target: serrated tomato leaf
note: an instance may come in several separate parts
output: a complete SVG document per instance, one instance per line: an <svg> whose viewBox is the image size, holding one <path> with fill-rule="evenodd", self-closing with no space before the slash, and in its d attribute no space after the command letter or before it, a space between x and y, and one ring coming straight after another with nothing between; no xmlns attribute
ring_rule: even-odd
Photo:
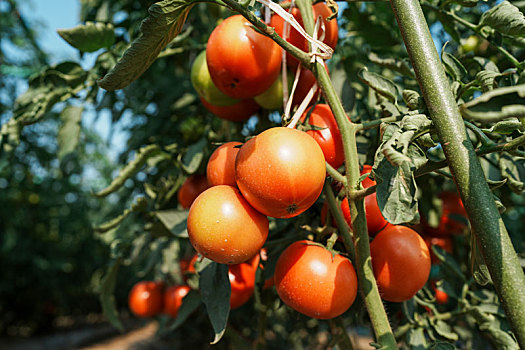
<svg viewBox="0 0 525 350"><path fill-rule="evenodd" d="M111 71L98 81L99 86L107 90L114 90L121 89L127 86L145 72L155 60L162 49L176 37L181 31L189 12L197 0L165 0L154 4L148 9L149 15L142 23L140 27L140 36L135 40L131 44L117 64Z"/></svg>

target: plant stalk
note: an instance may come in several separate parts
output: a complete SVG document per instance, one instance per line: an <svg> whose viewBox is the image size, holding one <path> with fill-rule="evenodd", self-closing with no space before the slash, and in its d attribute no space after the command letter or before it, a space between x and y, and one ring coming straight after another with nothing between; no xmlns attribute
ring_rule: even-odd
<svg viewBox="0 0 525 350"><path fill-rule="evenodd" d="M349 200L350 213L352 218L353 236L356 256L355 260L356 270L358 276L359 288L368 311L377 341L386 349L396 349L397 345L392 331L381 299L373 272L370 255L370 247L363 198L356 200ZM341 102L338 97L329 76L321 62L315 61L312 70L334 115L342 136L345 159L345 166L347 183L345 187L347 199L351 198L351 193L355 190L359 190L359 180L360 174L356 138L357 126L348 119ZM301 14L306 31L312 35L314 28L314 21L311 0L297 0L296 2Z"/></svg>
<svg viewBox="0 0 525 350"><path fill-rule="evenodd" d="M422 10L418 0L390 0L394 12L419 84L429 110L430 116L437 129L439 138L474 232L479 240L482 254L487 265L497 293L505 310L508 320L521 348L525 348L525 294L525 276L495 203L473 146L467 136L464 124L436 50Z"/></svg>

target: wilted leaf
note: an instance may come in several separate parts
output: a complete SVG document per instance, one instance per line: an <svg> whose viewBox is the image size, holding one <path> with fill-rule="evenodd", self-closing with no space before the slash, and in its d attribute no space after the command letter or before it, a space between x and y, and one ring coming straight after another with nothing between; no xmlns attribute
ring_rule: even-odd
<svg viewBox="0 0 525 350"><path fill-rule="evenodd" d="M127 208L118 216L98 226L94 227L94 231L97 233L105 233L116 228L133 212L142 211L146 208L147 204L147 200L143 197L138 197L134 203L131 208Z"/></svg>
<svg viewBox="0 0 525 350"><path fill-rule="evenodd" d="M84 23L70 29L60 29L56 31L60 36L72 46L83 52L93 52L102 48L110 47L115 41L115 37L113 25L111 23L89 22Z"/></svg>
<svg viewBox="0 0 525 350"><path fill-rule="evenodd" d="M436 332L441 336L449 340L455 341L459 338L458 336L446 322L439 320L438 320L434 322L433 321L432 325Z"/></svg>
<svg viewBox="0 0 525 350"><path fill-rule="evenodd" d="M480 26L490 26L501 33L510 35L521 36L525 36L525 17L516 6L507 1L502 2L484 13L483 14L480 20Z"/></svg>
<svg viewBox="0 0 525 350"><path fill-rule="evenodd" d="M397 102L398 91L398 87L390 80L374 72L370 72L366 69L361 69L358 74L359 79L364 83L374 90L379 94L387 98L392 102Z"/></svg>
<svg viewBox="0 0 525 350"><path fill-rule="evenodd" d="M126 51L115 67L103 78L98 82L99 86L107 90L115 90L124 88L139 77L154 62L161 50L177 36L181 31L187 16L193 5L197 3L197 0L165 0L154 4L148 9L149 15L142 23L140 29L141 34L131 45Z"/></svg>
<svg viewBox="0 0 525 350"><path fill-rule="evenodd" d="M228 274L228 265L211 262L204 267L200 272L200 279L199 284L203 301L206 306L211 323L215 333L215 338L211 344L215 344L221 339L225 332L230 310L230 299L231 289Z"/></svg>
<svg viewBox="0 0 525 350"><path fill-rule="evenodd" d="M80 125L83 108L76 106L68 106L62 111L61 116L60 115L62 124L58 132L58 149L59 147L58 156L61 160L65 155L70 153L74 151L78 143L81 129Z"/></svg>
<svg viewBox="0 0 525 350"><path fill-rule="evenodd" d="M120 258L111 263L106 274L103 278L100 293L100 298L103 312L109 321L113 326L121 331L124 331L124 328L119 318L115 303L114 291L119 267L120 267Z"/></svg>
<svg viewBox="0 0 525 350"><path fill-rule="evenodd" d="M187 233L186 222L188 215L188 210L181 210L172 209L159 211L154 212L155 216L159 219L168 230L178 237L187 237L188 235Z"/></svg>
<svg viewBox="0 0 525 350"><path fill-rule="evenodd" d="M501 76L501 74L490 70L482 70L477 73L475 78L480 84L483 91L484 92L490 91L497 87L495 80L497 77Z"/></svg>
<svg viewBox="0 0 525 350"><path fill-rule="evenodd" d="M479 97L460 106L461 113L465 118L487 122L491 122L513 117L520 118L525 117L525 84L499 88L485 93Z"/></svg>
<svg viewBox="0 0 525 350"><path fill-rule="evenodd" d="M408 344L410 344L411 349L416 350L426 350L428 349L428 345L424 334L424 329L422 328L418 328L414 329L410 329L407 334L407 338Z"/></svg>
<svg viewBox="0 0 525 350"><path fill-rule="evenodd" d="M402 95L403 99L407 105L411 110L416 110L424 107L424 103L423 99L418 92L413 90L407 89L406 89L402 91Z"/></svg>
<svg viewBox="0 0 525 350"><path fill-rule="evenodd" d="M515 193L520 194L525 190L525 183L521 181L519 172L516 163L508 153L504 152L499 155L499 166L502 178L507 179L509 188Z"/></svg>
<svg viewBox="0 0 525 350"><path fill-rule="evenodd" d="M108 187L96 193L95 196L99 197L103 197L108 195L118 190L125 182L129 178L137 173L145 163L148 158L152 156L156 155L157 152L160 152L160 147L157 145L150 145L142 148L138 151L136 156L134 160L129 163L121 170L119 174L112 182Z"/></svg>

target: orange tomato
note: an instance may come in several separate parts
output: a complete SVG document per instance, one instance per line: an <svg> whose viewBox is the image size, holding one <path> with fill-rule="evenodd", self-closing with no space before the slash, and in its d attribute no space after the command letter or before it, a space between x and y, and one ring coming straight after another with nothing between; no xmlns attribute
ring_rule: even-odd
<svg viewBox="0 0 525 350"><path fill-rule="evenodd" d="M235 161L239 148L235 146L243 145L241 142L229 142L220 146L213 152L208 161L207 168L207 175L208 181L212 186L221 185L225 185L236 186L235 173Z"/></svg>
<svg viewBox="0 0 525 350"><path fill-rule="evenodd" d="M434 237L426 235L423 236L423 237L426 244L429 250L431 258L431 263L434 264L438 264L441 262L433 252L431 248L431 246L436 245L440 247L444 250L449 253L453 253L453 245L452 238L450 237Z"/></svg>
<svg viewBox="0 0 525 350"><path fill-rule="evenodd" d="M379 290L383 299L388 301L397 302L405 301L410 299L424 286L428 279L431 265L430 254L424 241L417 232L407 227L398 225L394 225L386 228L379 233L373 240L370 247L373 268Z"/></svg>
<svg viewBox="0 0 525 350"><path fill-rule="evenodd" d="M443 236L461 234L467 229L468 223L467 215L460 197L456 192L448 191L444 191L439 194L439 197L442 201L442 213L438 227L431 227L423 216L422 219L422 225L425 233L435 236Z"/></svg>
<svg viewBox="0 0 525 350"><path fill-rule="evenodd" d="M151 281L142 281L135 284L129 293L128 302L130 310L138 317L145 318L154 316L160 313L163 307L163 284Z"/></svg>
<svg viewBox="0 0 525 350"><path fill-rule="evenodd" d="M319 196L322 190L326 172L324 156L320 147L312 138L305 133L294 129L279 127L267 130L249 140L241 148L236 159L236 178L238 187L246 200L258 211L269 216L279 218L289 218L299 215L311 206Z"/></svg>
<svg viewBox="0 0 525 350"><path fill-rule="evenodd" d="M318 104L312 108L304 112L300 119L301 122L305 123L309 112L310 114L307 124L319 127L320 128L325 128L321 130L310 130L306 131L319 145L323 152L326 162L336 169L342 165L344 161L343 144L341 135L337 124L333 114L330 108L327 104Z"/></svg>
<svg viewBox="0 0 525 350"><path fill-rule="evenodd" d="M281 65L281 48L271 39L255 31L244 17L240 15L235 15L226 19L214 29L208 40L206 51L206 57L210 76L218 89L229 96L236 98L252 98L266 91L273 83L279 74Z"/></svg>
<svg viewBox="0 0 525 350"><path fill-rule="evenodd" d="M183 299L189 292L191 290L188 286L182 285L177 286L172 286L168 287L164 293L164 313L169 315L174 318L177 316L179 308L181 307Z"/></svg>
<svg viewBox="0 0 525 350"><path fill-rule="evenodd" d="M181 186L178 192L178 202L184 209L188 209L196 198L201 193L209 187L208 181L206 176L200 175L190 175Z"/></svg>
<svg viewBox="0 0 525 350"><path fill-rule="evenodd" d="M255 256L259 251L265 242L268 234L269 226L268 218L255 210L243 197L235 187L224 185L219 185L210 188L197 197L190 209L187 222L187 228L190 241L198 253L216 262L226 264L237 264L245 261Z"/></svg>
<svg viewBox="0 0 525 350"><path fill-rule="evenodd" d="M328 319L336 317L345 312L353 303L357 294L357 277L352 263L346 258L338 254L332 257L332 253L323 247L317 245L313 242L304 240L294 243L284 250L278 260L275 268L274 279L277 292L284 303L299 312L311 317L321 319Z"/></svg>
<svg viewBox="0 0 525 350"><path fill-rule="evenodd" d="M253 266L253 263L248 262L234 265L230 265L228 273L231 287L230 304L231 309L235 309L245 304L250 299L253 294L255 285L255 276L257 265Z"/></svg>

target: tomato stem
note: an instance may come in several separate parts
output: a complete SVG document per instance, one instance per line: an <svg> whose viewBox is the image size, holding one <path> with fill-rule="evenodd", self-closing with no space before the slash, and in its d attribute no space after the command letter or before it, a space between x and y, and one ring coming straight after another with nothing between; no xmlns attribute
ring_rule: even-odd
<svg viewBox="0 0 525 350"><path fill-rule="evenodd" d="M393 334L378 290L371 263L369 239L363 199L349 201L350 212L352 219L352 226L354 230L355 265L359 283L359 288L368 311L377 341L386 349L396 349L397 345ZM320 61L316 60L313 65L312 70L334 115L342 136L345 161L346 182L345 189L348 198L350 198L351 190L359 190L359 185L360 170L356 139L357 125L351 122L347 117L341 102L337 95L328 73ZM307 32L312 34L314 30L314 21L311 0L296 0Z"/></svg>
<svg viewBox="0 0 525 350"><path fill-rule="evenodd" d="M431 118L437 130L437 133L472 226L472 232L479 241L482 254L508 319L520 346L525 349L525 293L525 277L518 258L496 205L474 148L467 135L464 124L433 41L420 4L418 0L390 0L406 47Z"/></svg>

